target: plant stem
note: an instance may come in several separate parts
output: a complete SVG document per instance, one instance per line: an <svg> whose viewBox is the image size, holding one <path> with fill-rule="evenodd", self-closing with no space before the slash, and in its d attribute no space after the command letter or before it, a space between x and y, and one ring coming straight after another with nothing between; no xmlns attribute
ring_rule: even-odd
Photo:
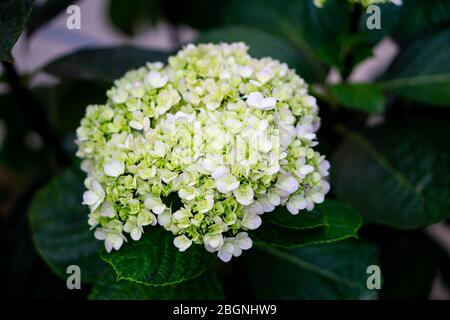
<svg viewBox="0 0 450 320"><path fill-rule="evenodd" d="M5 73L5 77L7 80L13 94L16 98L17 102L31 126L41 137L45 144L53 150L57 163L61 167L66 167L69 163L69 159L62 148L56 135L53 131L44 113L40 108L38 103L32 94L26 87L22 85L19 75L13 64L9 62L2 61Z"/></svg>
<svg viewBox="0 0 450 320"><path fill-rule="evenodd" d="M359 25L361 17L363 11L361 6L359 4L355 4L352 8L351 18L350 23L349 30L349 34L352 36L358 33ZM353 48L346 48L347 52L345 54L343 64L342 76L343 80L347 80L351 73L353 69L354 61L354 57L351 52Z"/></svg>

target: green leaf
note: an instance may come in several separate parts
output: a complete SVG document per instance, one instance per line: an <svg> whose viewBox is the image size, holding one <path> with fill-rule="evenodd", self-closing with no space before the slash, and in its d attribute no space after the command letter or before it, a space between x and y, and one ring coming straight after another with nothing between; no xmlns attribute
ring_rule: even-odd
<svg viewBox="0 0 450 320"><path fill-rule="evenodd" d="M182 25L187 25L192 27L197 30L204 30L221 25L224 0L208 1L210 0L193 0L189 1L171 0L133 0L130 4L130 0L109 0L109 11L112 24L118 29L128 35L132 35L141 29L143 24L156 23L160 20L164 20L171 24L170 28L174 28L173 33L177 32L176 27Z"/></svg>
<svg viewBox="0 0 450 320"><path fill-rule="evenodd" d="M385 103L385 99L383 94L377 84L363 83L356 83L352 84L340 84L332 85L330 88L332 94L338 103L350 109L368 112L377 112L379 113L384 111Z"/></svg>
<svg viewBox="0 0 450 320"><path fill-rule="evenodd" d="M450 1L446 0L429 0L425 1L421 0L409 0L403 2L400 12L396 16L397 23L395 25L393 36L399 42L405 43L416 34L424 31L429 30L441 25L444 25L450 21ZM383 29L384 27L384 21L383 23Z"/></svg>
<svg viewBox="0 0 450 320"><path fill-rule="evenodd" d="M227 0L218 0L214 1L206 0L193 0L189 1L175 0L162 0L164 4L166 18L175 25L187 25L197 30L206 30L218 27L223 24L223 8ZM173 10L173 6L177 6L177 10Z"/></svg>
<svg viewBox="0 0 450 320"><path fill-rule="evenodd" d="M444 119L422 117L418 119L414 118L401 120L368 130L362 134L343 128L339 130L347 139L338 149L332 159L332 166L331 175L333 188L338 198L348 202L361 212L367 222L383 224L398 228L416 228L431 224L450 217L450 177L447 173L450 166L450 142L449 122Z"/></svg>
<svg viewBox="0 0 450 320"><path fill-rule="evenodd" d="M369 265L377 264L377 249L372 245L358 241L344 241L336 243L317 245L300 248L285 250L267 247L251 251L246 258L246 262L251 285L256 296L262 299L313 299L317 300L328 299L364 299L375 298L376 291L367 289L366 281L368 276L366 272Z"/></svg>
<svg viewBox="0 0 450 320"><path fill-rule="evenodd" d="M43 177L51 173L52 165L52 157L47 147L41 143L39 137L33 130L30 125L26 120L20 108L17 107L17 99L11 94L0 95L0 122L4 133L2 139L0 146L0 164L9 171L13 171L17 177L14 179L16 183L20 183L18 176L25 181L31 180L37 177ZM9 190L12 187L7 182Z"/></svg>
<svg viewBox="0 0 450 320"><path fill-rule="evenodd" d="M380 295L380 299L386 300L397 299L418 299L425 300L429 298L433 283L436 278L438 266L438 251L435 244L425 235L420 231L408 231L386 230L378 229L378 234L383 236L380 239L380 252L381 268L383 275L383 281Z"/></svg>
<svg viewBox="0 0 450 320"><path fill-rule="evenodd" d="M109 268L95 283L93 288L89 296L90 300L191 300L220 299L224 299L224 294L222 286L215 272L212 270L207 271L199 277L175 285L161 286L156 287L123 280L117 280L115 272Z"/></svg>
<svg viewBox="0 0 450 320"><path fill-rule="evenodd" d="M34 32L43 26L59 14L66 11L67 7L76 2L78 0L47 0L42 4L36 6L31 15L29 21L27 29L27 36L31 36Z"/></svg>
<svg viewBox="0 0 450 320"><path fill-rule="evenodd" d="M29 230L29 220L28 213L31 199L35 192L36 186L32 186L21 194L0 220L0 241L6 245L0 252L0 270L2 270L0 277L1 288L0 289L0 295L4 297L21 299L25 298L40 299L44 297L47 299L59 299L72 298L76 295L82 295L84 290L67 290L66 279L62 279L49 269L45 262L40 258L35 249Z"/></svg>
<svg viewBox="0 0 450 320"><path fill-rule="evenodd" d="M109 11L110 19L114 27L128 35L133 35L135 32L139 24L143 22L154 23L163 15L162 1L158 0L132 0L132 2L129 0L109 0Z"/></svg>
<svg viewBox="0 0 450 320"><path fill-rule="evenodd" d="M425 35L410 43L403 49L390 66L382 84L382 88L407 99L436 106L450 106L450 27L442 30Z"/></svg>
<svg viewBox="0 0 450 320"><path fill-rule="evenodd" d="M15 0L2 0L0 3L0 35L1 33L0 42L0 60L12 61L11 50L18 39L24 27L34 5L34 0L23 0L19 1Z"/></svg>
<svg viewBox="0 0 450 320"><path fill-rule="evenodd" d="M405 4L401 6L394 5L391 3L378 3L377 5L380 9L381 25L381 29L368 29L367 26L368 19L372 16L374 12L370 10L365 9L361 18L359 28L359 33L370 48L374 46L385 37L390 35L395 32L395 28L398 23L399 18L398 18L402 11ZM408 0L408 2L412 0Z"/></svg>
<svg viewBox="0 0 450 320"><path fill-rule="evenodd" d="M61 136L73 134L80 124L81 119L85 114L87 105L92 104L103 104L106 100L106 91L110 88L110 83L81 80L67 80L62 83L54 86L33 88L32 92L35 97L40 103L47 114L50 123L56 132Z"/></svg>
<svg viewBox="0 0 450 320"><path fill-rule="evenodd" d="M313 80L315 71L313 68L314 66L308 63L302 53L289 43L267 32L249 27L239 26L231 26L212 30L201 34L196 42L201 43L208 43L233 42L244 41L250 48L249 52L254 58L270 57L277 59L288 64L289 67L296 69L297 73L308 81Z"/></svg>
<svg viewBox="0 0 450 320"><path fill-rule="evenodd" d="M352 62L351 68L363 59L371 54L370 50L373 45L373 39L377 40L381 37L373 38L373 34L358 28L358 22L354 34L350 34L352 15L352 7L347 0L337 0L329 1L321 8L316 7L312 1L287 0L283 1L261 0L250 0L244 1L232 0L225 6L225 21L233 25L239 24L254 27L276 35L289 42L302 52L306 58L305 63L317 66L317 57L328 65L337 66L341 71L344 67L347 54L351 53L355 58ZM321 69L319 81L326 75L326 69Z"/></svg>
<svg viewBox="0 0 450 320"><path fill-rule="evenodd" d="M290 214L285 207L278 206L272 213L269 213L264 216L264 220L273 224L279 226L286 228L295 229L310 229L320 227L329 227L328 223L325 218L325 215L319 210L314 210L310 212L306 211L303 211L296 215Z"/></svg>
<svg viewBox="0 0 450 320"><path fill-rule="evenodd" d="M161 226L147 228L140 241L130 241L123 246L119 251L108 253L104 250L101 251L101 256L103 260L112 265L116 272L119 280L123 279L143 284L157 286L174 284L197 277L210 267L212 262L215 258L213 254L207 252L203 246L194 244L185 252L181 252L174 246L173 241L174 237L170 232L165 230Z"/></svg>
<svg viewBox="0 0 450 320"><path fill-rule="evenodd" d="M112 81L131 69L144 66L146 62L157 62L155 61L167 62L168 53L127 46L114 47L97 49L83 49L59 58L43 68L43 71L65 80L70 79Z"/></svg>
<svg viewBox="0 0 450 320"><path fill-rule="evenodd" d="M29 212L30 216L30 225L34 242L39 253L55 273L62 277L67 278L66 270L69 265L78 265L81 270L81 281L88 282L93 280L103 271L105 264L99 259L98 254L100 242L95 239L87 223L87 213L85 207L81 205L82 195L84 190L83 175L77 167L65 171L55 178L42 189L36 193Z"/></svg>
<svg viewBox="0 0 450 320"><path fill-rule="evenodd" d="M357 236L357 232L361 224L361 219L358 213L352 208L343 203L332 200L326 200L323 204L317 205L317 209L324 215L329 227L319 227L311 229L299 230L281 227L271 223L265 223L263 216L263 223L259 229L250 234L256 244L273 245L281 247L296 247L314 244L333 242Z"/></svg>

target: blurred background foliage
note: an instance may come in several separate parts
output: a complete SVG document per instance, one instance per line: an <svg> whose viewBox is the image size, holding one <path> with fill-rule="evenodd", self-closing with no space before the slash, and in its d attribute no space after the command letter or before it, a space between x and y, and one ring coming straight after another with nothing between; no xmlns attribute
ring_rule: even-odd
<svg viewBox="0 0 450 320"><path fill-rule="evenodd" d="M33 0L5 0L0 3L0 59L3 65L0 80L0 222L2 251L0 288L4 297L121 299L245 297L303 299L425 299L431 297L445 297L450 280L449 230L450 204L450 132L449 128L450 86L450 0L404 0L403 5L381 4L381 30L367 30L365 8L341 0L331 0L321 9L314 6L312 0L190 0L109 0L107 9L111 26L131 39L143 30L163 21L168 25L173 49L166 51L130 46L127 42L119 46L82 49L66 54L31 72L20 73L13 62L11 50L22 31L26 42L56 17L65 14L66 7L83 1L49 0L35 4ZM319 133L320 150L331 159L331 198L308 220L295 219L283 226L283 219L269 220L255 238L260 247L227 265L216 265L214 270L177 285L154 287L123 280L116 282L114 272L98 258L98 244L88 230L81 202L82 179L75 154L74 133L87 105L105 102L105 91L126 71L150 61L162 61L183 45L180 29L187 26L196 31L196 42L247 42L254 57L270 56L285 62L307 81L319 102L322 127ZM373 56L376 46L387 39L396 44L398 52L388 67L376 66L370 81L355 82L352 77L359 66ZM65 265L81 263L86 273L82 290L67 290L65 284ZM371 264L380 264L384 276L381 291L367 291L365 267ZM112 256L104 260L121 269L121 260ZM33 80L44 74L54 80L49 84ZM154 256L172 255L158 250ZM433 293L436 286L441 287L441 295Z"/></svg>

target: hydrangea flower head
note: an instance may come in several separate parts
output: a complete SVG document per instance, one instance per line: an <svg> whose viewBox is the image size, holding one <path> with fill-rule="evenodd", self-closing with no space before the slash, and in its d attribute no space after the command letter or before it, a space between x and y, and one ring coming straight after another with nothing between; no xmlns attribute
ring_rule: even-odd
<svg viewBox="0 0 450 320"><path fill-rule="evenodd" d="M256 229L262 224L261 214L274 211L277 206L285 206L291 214L298 214L300 210L313 210L315 203L321 203L329 189L327 179L329 162L313 148L317 143L315 133L320 125L316 100L308 94L307 86L301 78L285 64L271 58L255 59L249 55L247 46L241 43L215 45L211 44L189 45L168 59L168 64L152 63L127 73L107 92L107 102L103 105L89 105L77 131L78 156L83 159L82 168L87 174L83 203L90 208L88 223L95 229L95 238L104 241L106 250L118 250L128 238L138 242L144 232L151 232L151 227L162 227L174 235L174 244L181 252L193 245L203 245L208 252L216 252L220 260L227 261L253 246L248 231Z"/></svg>

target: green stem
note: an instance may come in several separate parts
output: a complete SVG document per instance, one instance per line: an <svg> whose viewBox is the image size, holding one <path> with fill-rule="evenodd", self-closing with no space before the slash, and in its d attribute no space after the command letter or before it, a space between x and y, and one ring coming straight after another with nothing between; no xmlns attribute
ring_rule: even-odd
<svg viewBox="0 0 450 320"><path fill-rule="evenodd" d="M350 24L348 33L352 36L358 33L359 25L363 11L362 6L358 4L353 4L352 10ZM352 47L346 48L346 52L345 52L342 72L342 76L343 80L347 80L351 74L355 62L355 58L352 52Z"/></svg>

